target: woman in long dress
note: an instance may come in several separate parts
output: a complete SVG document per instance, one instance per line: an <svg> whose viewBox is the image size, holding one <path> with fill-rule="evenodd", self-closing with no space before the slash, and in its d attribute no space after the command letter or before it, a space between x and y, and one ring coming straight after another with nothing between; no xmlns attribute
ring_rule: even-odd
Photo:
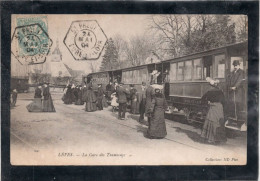
<svg viewBox="0 0 260 181"><path fill-rule="evenodd" d="M97 99L95 94L93 90L92 91L92 86L90 85L86 86L88 87L87 92L86 90L83 96L83 101L86 102L85 109L85 111L89 112L93 112L97 110L97 106L96 105Z"/></svg>
<svg viewBox="0 0 260 181"><path fill-rule="evenodd" d="M166 100L164 96L159 88L155 88L155 94L152 100L152 102L150 108L148 109L148 113L151 113L151 118L148 127L148 137L152 139L160 139L164 138L167 134L165 121L164 114L165 110L168 108Z"/></svg>
<svg viewBox="0 0 260 181"><path fill-rule="evenodd" d="M42 99L41 101L42 95L41 86L38 86L35 90L34 98L33 102L26 106L26 107L29 112L42 112Z"/></svg>
<svg viewBox="0 0 260 181"><path fill-rule="evenodd" d="M49 90L49 87L46 83L44 86L43 95L44 99L43 100L43 112L56 112L55 108L54 107L53 101Z"/></svg>
<svg viewBox="0 0 260 181"><path fill-rule="evenodd" d="M202 98L202 100L208 102L209 108L203 127L202 131L201 136L206 142L214 144L222 142L226 142L226 137L224 123L224 114L223 109L224 99L224 95L222 91L216 86L217 82L210 80L210 84L214 87L206 93Z"/></svg>

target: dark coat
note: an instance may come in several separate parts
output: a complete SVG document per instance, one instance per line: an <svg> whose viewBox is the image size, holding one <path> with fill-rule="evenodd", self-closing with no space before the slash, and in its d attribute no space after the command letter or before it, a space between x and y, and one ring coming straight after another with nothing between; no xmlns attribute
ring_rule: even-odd
<svg viewBox="0 0 260 181"><path fill-rule="evenodd" d="M91 87L89 87L87 91L85 91L83 96L83 100L85 103L86 101L85 110L89 112L96 111L97 109L96 105L97 99L95 94Z"/></svg>
<svg viewBox="0 0 260 181"><path fill-rule="evenodd" d="M167 104L165 97L160 92L153 97L150 108L149 107L148 112L151 112L152 114L151 120L149 124L148 131L149 136L155 137L158 138L164 138L167 134L166 130L166 126L164 116L165 111L167 108L168 107Z"/></svg>
<svg viewBox="0 0 260 181"><path fill-rule="evenodd" d="M41 89L37 87L35 91L34 99L35 98L41 98L43 96L41 95L42 93Z"/></svg>
<svg viewBox="0 0 260 181"><path fill-rule="evenodd" d="M244 102L244 93L243 82L245 81L244 78L244 71L240 69L239 69L235 72L234 70L229 77L228 84L228 93L229 99L230 101L234 101L234 94L235 92L236 102ZM230 89L232 87L236 87L236 89L235 91Z"/></svg>
<svg viewBox="0 0 260 181"><path fill-rule="evenodd" d="M122 87L118 87L116 93L117 91L118 103L126 103L127 101L127 95L131 94L130 93L129 91Z"/></svg>
<svg viewBox="0 0 260 181"><path fill-rule="evenodd" d="M147 112L148 114L148 109L151 107L152 101L153 98L155 93L154 92L154 88L152 86L148 86L146 90L146 101L145 112L148 117Z"/></svg>
<svg viewBox="0 0 260 181"><path fill-rule="evenodd" d="M43 90L43 92L44 100L48 100L50 96L49 87L45 87Z"/></svg>

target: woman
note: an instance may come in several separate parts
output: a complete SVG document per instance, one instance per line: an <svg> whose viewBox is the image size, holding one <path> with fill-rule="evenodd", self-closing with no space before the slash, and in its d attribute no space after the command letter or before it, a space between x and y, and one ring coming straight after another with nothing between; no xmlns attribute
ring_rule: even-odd
<svg viewBox="0 0 260 181"><path fill-rule="evenodd" d="M223 110L224 96L223 92L217 86L218 81L215 81L211 79L207 79L207 81L211 84L213 88L206 93L202 98L202 101L206 101L209 105L209 109L204 123L203 128L201 135L201 136L204 140L205 141L209 143L214 144L222 142L226 142L226 137L224 123L224 114Z"/></svg>
<svg viewBox="0 0 260 181"><path fill-rule="evenodd" d="M93 112L97 110L96 103L97 101L96 96L93 90L92 91L92 86L90 85L86 86L88 87L87 91L85 91L83 97L83 101L86 102L85 109L85 111L89 112Z"/></svg>
<svg viewBox="0 0 260 181"><path fill-rule="evenodd" d="M28 112L42 112L42 100L41 102L42 95L41 86L38 86L35 90L34 98L33 102L28 105L27 105L26 109L27 107Z"/></svg>
<svg viewBox="0 0 260 181"><path fill-rule="evenodd" d="M51 95L49 90L49 86L46 84L44 84L43 95L44 99L43 100L43 112L56 112L55 108L54 107Z"/></svg>
<svg viewBox="0 0 260 181"><path fill-rule="evenodd" d="M167 134L165 121L164 117L164 113L167 108L168 108L166 100L164 96L161 92L162 86L157 85L159 86L155 87L155 94L152 100L152 102L150 107L147 112L151 114L151 118L148 127L148 137L151 139L160 139L164 138Z"/></svg>
<svg viewBox="0 0 260 181"><path fill-rule="evenodd" d="M68 85L64 98L64 103L67 104L72 104L72 92L71 85Z"/></svg>
<svg viewBox="0 0 260 181"><path fill-rule="evenodd" d="M82 100L82 94L83 96L82 92L83 94L82 86L79 86L78 91L78 98L75 104L78 105L83 105L84 103Z"/></svg>
<svg viewBox="0 0 260 181"><path fill-rule="evenodd" d="M131 107L131 111L129 111L133 114L138 114L139 112L139 102L137 100L137 90L133 87L135 86L131 84L130 87L130 95Z"/></svg>

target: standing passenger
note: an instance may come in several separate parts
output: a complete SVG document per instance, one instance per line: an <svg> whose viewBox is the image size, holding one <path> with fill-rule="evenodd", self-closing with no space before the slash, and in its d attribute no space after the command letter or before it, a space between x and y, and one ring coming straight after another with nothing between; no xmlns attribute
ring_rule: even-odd
<svg viewBox="0 0 260 181"><path fill-rule="evenodd" d="M155 88L155 94L153 97L150 108L148 110L148 114L150 111L151 115L150 122L148 129L148 137L152 139L160 139L164 138L167 134L165 121L164 116L165 112L167 109L168 108L166 100L164 96L161 92L161 90L162 88L158 86L158 88Z"/></svg>
<svg viewBox="0 0 260 181"><path fill-rule="evenodd" d="M214 87L206 93L202 98L203 101L207 101L209 106L209 109L204 123L203 128L201 135L202 138L209 143L216 144L214 143L226 142L226 138L224 122L223 104L224 100L224 94L217 86L218 81L210 80L210 84Z"/></svg>
<svg viewBox="0 0 260 181"><path fill-rule="evenodd" d="M133 114L137 114L138 112L137 107L138 109L137 94L137 90L133 87L135 86L131 84L130 87L130 95L131 107L131 111L129 111Z"/></svg>
<svg viewBox="0 0 260 181"><path fill-rule="evenodd" d="M97 96L97 106L99 110L103 110L103 103L104 91L102 87L102 84L100 84L98 85Z"/></svg>
<svg viewBox="0 0 260 181"><path fill-rule="evenodd" d="M91 84L88 84L88 90L84 92L83 99L84 102L86 102L85 109L85 111L90 112L96 111L97 107L96 108L96 103L97 101L96 96L93 90L92 91L92 87Z"/></svg>
<svg viewBox="0 0 260 181"><path fill-rule="evenodd" d="M140 122L144 121L144 117L146 104L146 83L144 82L142 82L141 92L139 98L140 96L139 100L140 104L139 110L140 114L139 121Z"/></svg>
<svg viewBox="0 0 260 181"><path fill-rule="evenodd" d="M30 112L42 112L42 99L41 101L42 95L41 86L38 86L35 90L34 98L33 102L26 106L26 107L29 113Z"/></svg>
<svg viewBox="0 0 260 181"><path fill-rule="evenodd" d="M51 95L49 90L49 86L46 84L48 83L44 84L43 94L44 98L43 103L43 112L56 112L54 107Z"/></svg>
<svg viewBox="0 0 260 181"><path fill-rule="evenodd" d="M14 108L17 100L17 91L15 88L12 92L12 105Z"/></svg>
<svg viewBox="0 0 260 181"><path fill-rule="evenodd" d="M118 117L118 119L124 120L125 118L126 107L127 105L126 106L127 102L127 95L131 94L130 93L127 89L123 88L123 83L121 83L120 83L118 88L117 86L117 94L119 106Z"/></svg>
<svg viewBox="0 0 260 181"><path fill-rule="evenodd" d="M146 93L146 99L145 112L148 119L148 124L150 124L151 115L148 111L148 110L151 106L153 97L154 97L155 91L154 93L154 88L152 86L153 82L152 81L148 87L147 86Z"/></svg>

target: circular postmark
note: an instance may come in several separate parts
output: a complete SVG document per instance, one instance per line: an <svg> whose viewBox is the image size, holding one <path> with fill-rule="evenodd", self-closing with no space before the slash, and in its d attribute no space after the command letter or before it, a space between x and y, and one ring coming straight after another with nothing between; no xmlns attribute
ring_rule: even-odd
<svg viewBox="0 0 260 181"><path fill-rule="evenodd" d="M20 26L16 27L14 33L12 37L12 41L11 45L12 53L20 63L25 64L38 64L43 63L46 61L46 57L49 53L52 42L45 31L44 30L39 24L30 24L32 25Z"/></svg>
<svg viewBox="0 0 260 181"><path fill-rule="evenodd" d="M73 21L64 39L64 43L76 61L77 60L94 60L99 58L102 51L107 40L107 38L103 31L97 22L98 21L92 20L85 20L83 21Z"/></svg>

